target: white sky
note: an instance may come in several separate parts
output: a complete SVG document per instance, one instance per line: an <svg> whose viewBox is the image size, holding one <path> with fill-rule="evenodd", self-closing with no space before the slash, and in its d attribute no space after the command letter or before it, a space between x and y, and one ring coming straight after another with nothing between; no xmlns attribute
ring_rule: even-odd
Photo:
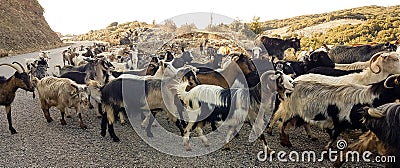
<svg viewBox="0 0 400 168"><path fill-rule="evenodd" d="M400 0L271 0L247 0L238 2L233 0L228 1L224 0L198 0L194 1L184 0L93 0L38 0L45 11L44 15L51 28L55 31L64 34L81 34L93 30L104 28L112 22L116 21L120 23L130 22L136 20L150 23L154 20L158 23L175 16L187 13L200 12L212 12L218 14L224 15L230 18L238 18L245 22L250 22L255 15L261 17L261 21L286 18L296 16L308 14L316 14L357 7L373 5L384 6L389 6L400 5Z"/></svg>

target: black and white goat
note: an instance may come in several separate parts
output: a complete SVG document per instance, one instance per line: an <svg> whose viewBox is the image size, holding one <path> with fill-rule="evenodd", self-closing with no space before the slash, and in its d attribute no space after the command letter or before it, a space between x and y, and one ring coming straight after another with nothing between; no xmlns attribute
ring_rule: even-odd
<svg viewBox="0 0 400 168"><path fill-rule="evenodd" d="M16 70L16 71L13 76L7 79L3 76L0 76L0 104L1 106L5 106L9 128L9 129L12 135L13 134L17 133L13 126L12 127L11 109L11 105L15 98L15 93L19 88L23 89L27 91L34 92L34 88L32 84L31 83L30 77L26 71L22 66L22 65L18 63L21 69L17 68L15 65L6 63L2 63L0 66L6 65Z"/></svg>
<svg viewBox="0 0 400 168"><path fill-rule="evenodd" d="M225 89L219 86L213 85L199 85L191 89L190 91L186 91L187 81L182 82L177 86L178 96L182 101L186 108L186 112L189 117L189 123L185 129L183 140L186 150L191 150L189 143L190 131L194 129L198 132L200 138L206 146L210 145L207 139L203 134L202 127L207 122L211 123L219 121L224 121L228 126L228 130L225 142L225 148L230 148L229 141L233 136L234 132L238 131L240 125L244 123L247 117L250 121L250 122L254 127L254 132L257 137L261 134L260 138L263 142L263 146L266 153L271 153L263 134L264 120L265 115L271 114L272 112L275 101L275 95L279 92L275 80L278 78L282 78L282 83L277 85L285 86L281 89L292 89L293 85L289 82L291 78L281 72L267 71L261 77L261 82L254 87L250 88L241 88ZM280 92L284 93L285 91Z"/></svg>
<svg viewBox="0 0 400 168"><path fill-rule="evenodd" d="M273 124L279 119L283 120L279 127L281 144L284 146L292 146L288 136L285 132L285 128L290 121L295 117L299 117L307 123L317 125L322 128L327 130L330 136L330 140L324 149L328 149L344 129L353 127L358 128L361 126L360 121L362 115L351 111L358 106L355 105L372 105L381 99L391 102L387 97L391 96L394 88L399 89L400 86L398 80L400 80L400 75L392 75L385 80L368 86L354 84L338 85L327 84L314 81L298 81L294 83L295 87L289 98L282 101L271 122Z"/></svg>
<svg viewBox="0 0 400 168"><path fill-rule="evenodd" d="M399 133L400 125L400 103L388 103L378 107L372 108L364 108L360 109L360 113L364 113L363 123L369 131L364 134L360 136L359 141L352 144L347 147L344 152L353 151L357 151L360 153L367 151L373 152L376 151L380 155L387 156L388 158L393 157L394 160L387 160L385 167L399 167L400 165L397 161L400 157L400 131ZM340 167L344 162L338 159L334 164L334 167Z"/></svg>
<svg viewBox="0 0 400 168"><path fill-rule="evenodd" d="M171 110L174 106L170 106L167 108L167 105L171 105L175 104L174 99L172 99L176 93L174 94L175 91L168 88L162 88L162 86L170 86L179 82L182 78L188 80L193 85L198 85L194 67L182 67L174 76L162 79L149 77L123 78L117 78L101 88L101 99L102 103L99 107L102 112L101 133L102 137L106 135L107 126L108 124L108 131L114 142L118 142L119 140L114 131L113 126L114 120L114 115L125 110L128 116L138 114L146 114L151 113L148 125L146 129L147 136L152 137L151 126L154 120L153 116L158 111L162 110L166 111L167 110L171 113L175 113L177 112L176 108ZM163 94L168 94L170 99L163 99ZM177 126L178 124L177 119L172 118L172 121L176 121Z"/></svg>

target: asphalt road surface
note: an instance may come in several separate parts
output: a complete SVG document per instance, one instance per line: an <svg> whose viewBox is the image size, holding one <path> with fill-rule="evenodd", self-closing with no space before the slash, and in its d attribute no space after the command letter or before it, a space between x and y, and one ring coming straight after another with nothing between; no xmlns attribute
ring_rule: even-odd
<svg viewBox="0 0 400 168"><path fill-rule="evenodd" d="M238 137L232 140L232 150L219 149L208 154L192 157L180 157L167 154L154 148L140 137L130 124L122 125L118 123L114 124L116 134L120 137L120 142L113 142L108 134L104 137L100 137L100 119L97 118L93 109L88 109L83 112L83 119L89 128L84 130L79 127L79 121L73 110L68 110L72 117L65 119L68 125L62 126L59 121L61 113L53 107L50 112L54 122L47 123L41 110L38 98L32 99L32 93L18 90L17 95L12 105L12 113L13 125L18 133L11 136L9 131L4 107L0 107L0 154L0 167L140 167L252 167L256 166L261 167L331 167L333 163L326 159L319 161L279 161L276 157L271 161L263 161L258 159L257 154L263 149L259 141L249 142L248 137L251 127L244 125ZM275 152L283 151L287 153L294 152L313 151L319 156L328 140L327 134L317 128L312 128L319 137L319 141L311 141L305 134L301 127L288 132L294 147L289 148L283 147L279 144L279 138L275 129L273 136L266 136L270 146ZM192 137L192 151L187 152L183 146L182 140L160 142L164 145L168 145L177 151L182 151L182 155L189 155L199 149L208 149ZM64 47L50 50L50 67L56 64L62 64L61 52L68 47ZM0 58L0 63L18 61L24 64L24 58L38 57L38 52L4 58ZM361 160L357 162L348 162L343 165L347 167L383 167L381 163L366 162ZM166 121L163 113L156 118L162 126L173 134L178 134L178 130L173 124ZM0 68L0 74L8 77L14 73L14 69L4 66ZM155 130L154 139L159 135ZM143 129L139 131L140 133L144 133ZM210 140L212 146L215 142ZM49 72L54 72L52 67ZM206 130L211 129L206 126Z"/></svg>

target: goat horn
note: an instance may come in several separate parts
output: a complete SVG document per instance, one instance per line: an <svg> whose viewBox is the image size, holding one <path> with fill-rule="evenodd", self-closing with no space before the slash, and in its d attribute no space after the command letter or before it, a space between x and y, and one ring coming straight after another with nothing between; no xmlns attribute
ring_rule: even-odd
<svg viewBox="0 0 400 168"><path fill-rule="evenodd" d="M379 118L383 117L382 111L371 108L369 109L368 110L368 115L374 118Z"/></svg>
<svg viewBox="0 0 400 168"><path fill-rule="evenodd" d="M394 88L392 87L387 85L387 82L391 80L393 78L397 78L394 80L394 84L397 85L399 85L399 80L398 82L397 77L399 77L400 75L393 75L389 77L385 80L384 85L385 88Z"/></svg>
<svg viewBox="0 0 400 168"><path fill-rule="evenodd" d="M4 63L0 64L0 66L5 65L7 65L13 68L19 73L24 73L22 71L15 66L11 64L7 63Z"/></svg>
<svg viewBox="0 0 400 168"><path fill-rule="evenodd" d="M376 74L380 73L381 71L381 66L379 65L375 65L380 69L376 72L372 69L372 65L378 58L379 57L381 56L382 52L380 52L376 54L371 57L369 66L371 71Z"/></svg>
<svg viewBox="0 0 400 168"><path fill-rule="evenodd" d="M26 69L18 62L14 61L14 62L11 63L13 64L17 64L21 67L22 71L26 72Z"/></svg>

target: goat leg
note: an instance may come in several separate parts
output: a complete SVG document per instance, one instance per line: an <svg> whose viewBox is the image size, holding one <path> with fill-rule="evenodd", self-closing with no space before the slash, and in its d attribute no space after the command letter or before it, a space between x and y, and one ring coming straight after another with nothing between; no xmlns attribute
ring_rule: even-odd
<svg viewBox="0 0 400 168"><path fill-rule="evenodd" d="M279 117L277 117L276 112L274 112L271 117L271 118L268 123L267 126L267 134L272 135L272 131L275 124L279 119Z"/></svg>
<svg viewBox="0 0 400 168"><path fill-rule="evenodd" d="M319 140L318 139L313 133L310 127L310 124L306 123L304 123L303 126L309 138L313 141Z"/></svg>
<svg viewBox="0 0 400 168"><path fill-rule="evenodd" d="M107 118L106 113L104 113L102 112L101 128L101 136L105 137L107 128ZM98 106L101 107L101 106L102 105ZM100 108L99 110L101 110Z"/></svg>
<svg viewBox="0 0 400 168"><path fill-rule="evenodd" d="M114 131L113 124L111 123L112 124L108 124L108 131L114 142L119 142L120 140L116 135Z"/></svg>
<svg viewBox="0 0 400 168"><path fill-rule="evenodd" d="M156 112L152 111L151 112L149 115L149 122L147 126L146 131L148 137L153 137L153 135L151 131L151 128L154 121Z"/></svg>
<svg viewBox="0 0 400 168"><path fill-rule="evenodd" d="M190 151L191 149L189 142L190 135L192 128L195 123L193 122L189 122L185 129L183 139L183 141L186 151Z"/></svg>
<svg viewBox="0 0 400 168"><path fill-rule="evenodd" d="M60 109L61 115L61 120L60 118L61 125L67 125L67 124L64 117L65 117L65 109Z"/></svg>
<svg viewBox="0 0 400 168"><path fill-rule="evenodd" d="M87 129L87 127L83 122L80 111L78 114L78 117L80 121L80 127L83 129Z"/></svg>
<svg viewBox="0 0 400 168"><path fill-rule="evenodd" d="M229 126L226 137L224 147L225 150L230 150L231 148L230 140L235 130L235 127L233 126Z"/></svg>
<svg viewBox="0 0 400 168"><path fill-rule="evenodd" d="M11 134L15 134L17 133L15 129L14 129L12 125L11 110L11 105L7 105L6 107L5 105L6 110L8 123L9 125L9 129L11 133Z"/></svg>
<svg viewBox="0 0 400 168"><path fill-rule="evenodd" d="M49 107L45 106L43 106L45 103L46 102L41 102L42 106L42 111L44 112L44 115L48 123L52 122L53 120L50 115L49 111Z"/></svg>
<svg viewBox="0 0 400 168"><path fill-rule="evenodd" d="M210 144L208 140L204 134L203 135L203 131L202 129L204 125L204 123L202 122L200 122L195 129L198 134L199 137L205 146L206 147L210 146Z"/></svg>
<svg viewBox="0 0 400 168"><path fill-rule="evenodd" d="M288 119L290 120L287 120L279 125L280 135L280 143L282 146L291 147L292 147L292 145L289 139L289 137L285 132L285 131L287 124L293 119Z"/></svg>

